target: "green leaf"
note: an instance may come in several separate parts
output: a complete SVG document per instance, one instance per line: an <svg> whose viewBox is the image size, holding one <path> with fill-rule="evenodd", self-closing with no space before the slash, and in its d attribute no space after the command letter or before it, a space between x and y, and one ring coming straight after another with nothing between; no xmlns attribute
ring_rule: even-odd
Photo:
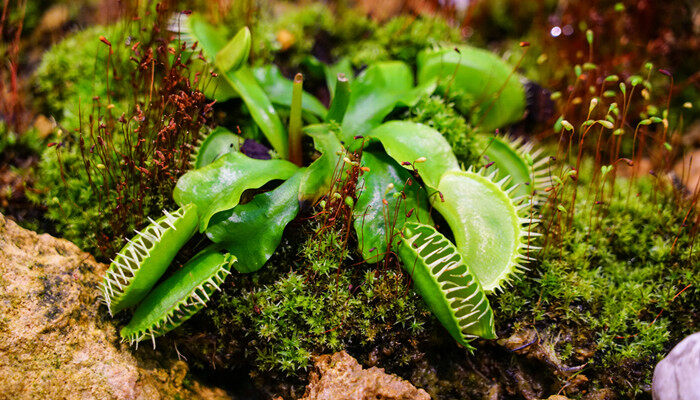
<svg viewBox="0 0 700 400"><path fill-rule="evenodd" d="M192 43L197 42L197 48L202 50L204 57L212 63L215 63L217 54L226 46L226 37L224 27L216 27L206 22L204 17L200 14L192 14L180 20L183 25L183 38Z"/></svg>
<svg viewBox="0 0 700 400"><path fill-rule="evenodd" d="M216 214L212 218L206 234L213 242L221 244L227 251L237 257L238 262L235 267L240 273L248 273L258 271L273 254L280 242L286 225L294 219L299 212L298 191L304 172L300 170L277 188L269 192L256 195L250 202Z"/></svg>
<svg viewBox="0 0 700 400"><path fill-rule="evenodd" d="M209 24L200 15L190 15L183 21L186 35L190 36L187 41L196 42L201 49L206 60L211 64L217 66L218 72L217 84L213 90L206 90L204 94L220 101L224 101L234 97L234 93L242 98L254 121L260 128L270 144L281 157L286 159L288 155L288 144L287 133L279 117L275 111L270 100L255 78L253 74L247 66L242 66L235 70L223 70L218 67L216 56L226 45L221 31Z"/></svg>
<svg viewBox="0 0 700 400"><path fill-rule="evenodd" d="M437 79L440 86L443 90L453 92L460 91L471 96L478 106L478 111L472 118L472 122L476 124L480 122L479 127L487 131L502 127L520 120L524 115L526 104L525 89L520 82L521 78L519 74L513 72L513 67L491 52L465 45L457 46L457 51L453 48L444 48L437 50L427 50L420 53L418 57L418 82L423 83ZM473 110L460 110L468 115Z"/></svg>
<svg viewBox="0 0 700 400"><path fill-rule="evenodd" d="M188 172L179 179L173 194L173 198L177 204L182 205L193 203L197 206L200 218L199 229L201 233L208 227L210 218L216 213L231 209L237 205L244 190L258 188L268 182L278 179L286 179L293 175L298 168L292 163L282 160L258 160L250 158L240 153L236 152L226 154L213 163L199 169Z"/></svg>
<svg viewBox="0 0 700 400"><path fill-rule="evenodd" d="M217 67L222 71L226 72L237 69L246 64L247 62L251 47L251 38L250 31L247 27L243 27L216 55L215 58Z"/></svg>
<svg viewBox="0 0 700 400"><path fill-rule="evenodd" d="M342 123L343 141L346 147L352 150L360 141L353 142L353 137L368 134L370 130L381 124L384 118L398 105L409 107L415 105L422 96L431 94L435 90L436 84L432 81L425 82L417 87L414 87L414 77L409 67L405 63L397 61L375 63L361 73L351 84L350 100Z"/></svg>
<svg viewBox="0 0 700 400"><path fill-rule="evenodd" d="M288 159L288 137L287 132L266 93L258 83L250 69L244 66L237 70L225 73L223 76L235 91L240 95L247 107L254 121L260 128L270 144L277 153L284 159Z"/></svg>
<svg viewBox="0 0 700 400"><path fill-rule="evenodd" d="M329 110L326 116L326 121L335 121L338 123L342 123L350 100L350 82L344 74L338 74L335 86L335 94L332 98Z"/></svg>
<svg viewBox="0 0 700 400"><path fill-rule="evenodd" d="M357 187L358 195L355 210L354 228L358 237L358 246L366 262L373 263L381 261L398 239L397 235L406 221L421 222L427 224L433 224L429 210L430 206L426 192L412 177L409 172L384 153L365 150L362 155L361 165L370 169L359 177ZM388 238L392 238L390 247Z"/></svg>
<svg viewBox="0 0 700 400"><path fill-rule="evenodd" d="M226 45L226 32L220 27L216 27L206 22L204 18L199 14L191 14L185 18L181 18L182 30L181 39L188 42L188 46L197 42L197 51L201 50L205 59L212 65L215 65L216 56ZM239 96L236 92L226 80L220 76L213 78L212 83L205 86L203 90L206 97L222 102ZM191 58L194 65L190 68L193 70L204 68L203 61L196 57Z"/></svg>
<svg viewBox="0 0 700 400"><path fill-rule="evenodd" d="M304 176L299 191L299 200L307 200L314 201L328 192L333 182L334 173L338 170L338 174L340 174L341 164L341 159L345 152L344 148L336 136L334 132L330 130L328 124L318 124L316 125L310 125L304 128L304 132L308 135L313 138L315 148L321 153L321 156L312 163L309 167L305 169Z"/></svg>
<svg viewBox="0 0 700 400"><path fill-rule="evenodd" d="M292 101L293 82L282 75L279 69L276 65L266 65L259 67L253 68L253 74L260 85L270 99L273 104L286 107L291 107ZM320 101L310 94L305 91L302 94L302 109L320 118L324 118L328 111Z"/></svg>
<svg viewBox="0 0 700 400"><path fill-rule="evenodd" d="M415 168L420 176L428 187L436 189L444 172L460 169L458 162L449 144L437 130L422 124L408 121L391 121L381 125L370 132L369 136L380 141L388 155L404 167L410 169ZM424 158L424 162L419 162Z"/></svg>

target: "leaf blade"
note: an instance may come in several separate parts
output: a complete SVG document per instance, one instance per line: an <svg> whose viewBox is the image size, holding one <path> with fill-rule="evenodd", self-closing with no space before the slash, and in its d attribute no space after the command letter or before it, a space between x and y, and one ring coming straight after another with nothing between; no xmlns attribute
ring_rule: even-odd
<svg viewBox="0 0 700 400"><path fill-rule="evenodd" d="M225 155L214 162L202 168L188 172L179 179L173 194L174 201L179 204L194 203L198 208L200 218L199 225L200 232L205 231L212 216L221 211L231 209L237 205L243 192L248 189L257 188L272 180L288 178L294 174L298 168L292 163L282 160L256 160L234 151Z"/></svg>

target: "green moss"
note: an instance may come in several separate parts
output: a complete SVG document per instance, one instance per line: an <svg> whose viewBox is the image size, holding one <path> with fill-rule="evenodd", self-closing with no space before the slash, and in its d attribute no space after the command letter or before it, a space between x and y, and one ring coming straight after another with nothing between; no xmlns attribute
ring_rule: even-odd
<svg viewBox="0 0 700 400"><path fill-rule="evenodd" d="M18 134L12 130L4 121L0 121L0 157L13 151L31 154L39 154L43 149L43 142L35 128L31 128L21 134Z"/></svg>
<svg viewBox="0 0 700 400"><path fill-rule="evenodd" d="M253 32L256 61L260 63L281 62L297 67L311 54L322 59L332 56L343 56L344 53L331 53L336 46L341 46L368 36L376 26L371 20L353 10L346 10L342 16L335 15L325 4L312 4L307 6L289 9L276 18L262 15ZM284 48L277 35L282 29L291 34L292 41L289 46Z"/></svg>
<svg viewBox="0 0 700 400"><path fill-rule="evenodd" d="M441 42L459 42L462 38L458 29L450 26L443 18L424 16L416 17L403 15L394 18L373 30L371 36L363 40L348 41L345 47L339 47L336 51L337 56L343 55L349 57L353 65L358 66L369 65L373 62L387 60L402 60L415 68L417 55L422 49L435 45Z"/></svg>
<svg viewBox="0 0 700 400"><path fill-rule="evenodd" d="M129 93L130 85L120 82L115 82L112 73L107 80L108 58L114 69L123 76L128 70L128 47L120 44L123 34L120 27L95 26L68 36L45 53L33 79L33 84L37 101L36 107L46 114L54 117L59 125L63 126L65 130L72 131L80 126L79 114L87 115L91 113L95 97L102 99L103 107L108 96L117 109L112 111L114 115L120 115L122 111L126 111L126 106L118 101L127 97ZM113 42L114 55L109 56L109 47L99 40L101 35Z"/></svg>
<svg viewBox="0 0 700 400"><path fill-rule="evenodd" d="M436 95L422 98L416 106L411 108L409 118L414 121L425 124L432 127L441 133L452 147L453 151L460 163L467 166L475 164L478 160L478 153L474 145L474 137L475 129L467 123L464 117L456 111L452 102L446 100L440 96Z"/></svg>
<svg viewBox="0 0 700 400"><path fill-rule="evenodd" d="M229 283L233 288L227 288L206 312L204 319L216 326L216 334L220 339L217 354L224 355L245 349L246 356L257 370L290 376L311 366L311 355L351 348L366 348L381 342L395 341L409 345L408 337L423 333L425 323L431 318L420 298L409 288L407 279L399 269L357 265L349 258L341 243L345 236L341 231L326 229L310 233L307 242L300 247L301 263L275 267L275 261L296 258L291 254L279 253L265 268L256 274L232 276Z"/></svg>
<svg viewBox="0 0 700 400"><path fill-rule="evenodd" d="M497 326L503 328L519 321L532 321L562 337L574 337L573 347L595 348L595 354L588 365L607 386L612 381L622 393L639 392L644 385L650 383L653 366L674 343L698 329L696 305L700 303L700 275L698 271L698 248L692 249L691 221L695 218L692 212L684 223L688 207L678 207L672 189L653 185L652 177L641 178L630 187L627 179L618 179L612 196L607 187L602 203L596 204L595 199L599 192L599 184L590 180L590 167L580 175L574 219L568 223L565 215L555 207L546 208L544 222L553 218L555 222L548 226L548 241L531 273L515 284L514 288L495 298L498 321ZM559 355L565 359L572 354L570 342L560 343ZM572 194L567 190L562 198L569 199ZM571 204L564 201L565 208L569 211ZM620 368L625 364L632 368Z"/></svg>
<svg viewBox="0 0 700 400"><path fill-rule="evenodd" d="M110 63L120 76L127 76L128 48L120 44L122 33L118 27L95 26L69 36L51 48L44 56L35 74L33 82L38 101L37 108L54 117L60 128L49 139L58 145L45 148L37 168L35 189L27 195L34 202L47 208L45 217L53 222L56 230L60 235L74 242L83 250L94 251L97 247L99 232L111 232L109 224L102 211L109 204L101 199L95 199L92 186L100 182L91 182L86 173L81 152L78 145L81 134L76 131L87 126L89 115L104 114L107 101L116 106L110 113L117 116L128 109L127 95L131 87L121 81L115 85L113 73L109 73L109 82L106 71ZM101 35L113 42L115 53L109 56L109 47L99 39ZM88 147L92 145L92 138L84 136ZM100 111L95 107L103 107Z"/></svg>
<svg viewBox="0 0 700 400"><path fill-rule="evenodd" d="M66 147L58 149L54 146L45 150L39 163L34 191L26 191L27 197L35 203L46 207L45 217L53 222L54 229L63 237L73 242L85 251L89 251L98 256L108 256L102 247L119 249L123 241L121 235L138 228L135 223L137 217L127 222L126 232L115 232L112 228L107 210L113 209L116 204L114 198L106 196L97 198L91 184L100 185L100 181L91 183L85 171L81 153L75 141L76 137L71 137ZM142 208L144 216L157 215L161 209L172 209L173 203L169 194L165 195L154 193L146 197ZM105 244L105 238L99 235L107 235L111 238ZM100 175L92 176L100 179Z"/></svg>
<svg viewBox="0 0 700 400"><path fill-rule="evenodd" d="M418 51L441 42L458 42L462 39L459 31L440 18L425 16L416 17L408 16L398 16L384 24L380 25L355 10L349 9L334 13L321 3L289 10L276 19L262 17L254 30L255 49L258 62L281 62L297 68L310 54L327 62L333 62L347 57L355 67L362 67L378 61L391 60L401 60L415 67ZM287 48L283 48L281 43L277 40L277 34L282 30L288 31L293 38L293 43Z"/></svg>
<svg viewBox="0 0 700 400"><path fill-rule="evenodd" d="M60 128L49 137L50 145L44 149L37 169L35 186L30 195L32 201L46 208L45 217L53 222L54 228L58 234L97 256L110 256L121 246L124 236L164 209L171 209L174 205L171 195L176 179L188 165L189 154L208 115L206 101L199 91L189 83L187 66L174 62L165 50L168 43L159 36L163 28L140 29L123 21L109 27L96 26L70 36L46 53L34 78L35 90L41 99L39 106L45 114L54 116ZM143 26L153 27L157 18L155 14L142 18Z"/></svg>

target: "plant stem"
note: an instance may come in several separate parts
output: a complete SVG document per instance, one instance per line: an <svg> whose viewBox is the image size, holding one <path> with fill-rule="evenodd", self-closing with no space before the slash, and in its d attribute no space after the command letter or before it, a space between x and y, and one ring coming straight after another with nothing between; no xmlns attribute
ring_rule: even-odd
<svg viewBox="0 0 700 400"><path fill-rule="evenodd" d="M302 109L302 95L303 75L300 73L296 73L293 84L292 101L290 110L289 127L289 160L298 166L302 166L302 145L301 141L302 135L302 123L301 119Z"/></svg>
<svg viewBox="0 0 700 400"><path fill-rule="evenodd" d="M335 95L332 99L326 119L328 121L335 120L339 125L342 121L348 106L350 98L350 89L349 82L344 73L338 73L335 91Z"/></svg>

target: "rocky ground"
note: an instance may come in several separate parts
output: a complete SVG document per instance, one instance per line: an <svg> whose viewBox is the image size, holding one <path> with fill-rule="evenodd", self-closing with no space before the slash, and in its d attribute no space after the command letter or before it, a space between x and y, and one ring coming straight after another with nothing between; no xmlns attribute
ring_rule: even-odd
<svg viewBox="0 0 700 400"><path fill-rule="evenodd" d="M99 281L107 266L97 262L70 242L23 229L0 214L0 341L0 399L170 399L175 398L198 399L230 399L224 391L205 386L188 376L188 367L184 362L175 360L145 360L136 358L128 348L119 342L115 326L108 321L98 298Z"/></svg>

